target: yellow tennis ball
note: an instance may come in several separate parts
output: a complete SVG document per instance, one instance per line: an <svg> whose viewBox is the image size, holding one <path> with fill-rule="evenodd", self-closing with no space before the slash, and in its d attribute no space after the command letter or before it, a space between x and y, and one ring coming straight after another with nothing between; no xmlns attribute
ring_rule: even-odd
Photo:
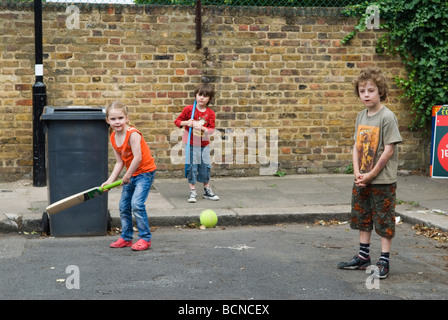
<svg viewBox="0 0 448 320"><path fill-rule="evenodd" d="M218 218L216 214L213 210L209 209L205 209L207 210L203 210L200 216L200 223L207 228L212 228L217 224L218 220Z"/></svg>

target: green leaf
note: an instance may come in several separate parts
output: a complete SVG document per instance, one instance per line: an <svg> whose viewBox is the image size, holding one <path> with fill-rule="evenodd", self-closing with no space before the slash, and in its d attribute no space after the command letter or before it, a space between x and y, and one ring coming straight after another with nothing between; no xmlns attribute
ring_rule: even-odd
<svg viewBox="0 0 448 320"><path fill-rule="evenodd" d="M387 31L377 40L377 51L391 55L399 54L408 72L407 79L397 77L393 78L398 87L404 91L400 98L411 98L410 111L415 117L408 128L415 129L428 129L431 122L431 114L432 106L441 103L448 103L448 3L444 0L378 0L363 3L359 5L350 7L347 11L351 16L358 16L359 20L355 30L346 36L343 43L347 44L357 33L365 31L366 9L371 4L379 6L382 22L381 27Z"/></svg>

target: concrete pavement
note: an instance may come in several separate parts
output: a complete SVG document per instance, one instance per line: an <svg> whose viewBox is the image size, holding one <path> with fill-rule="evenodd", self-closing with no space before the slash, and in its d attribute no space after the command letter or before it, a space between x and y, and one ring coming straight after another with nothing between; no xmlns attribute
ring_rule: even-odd
<svg viewBox="0 0 448 320"><path fill-rule="evenodd" d="M187 203L188 184L185 179L156 179L147 201L148 216L151 226L179 226L198 221L201 211L205 209L214 209L219 218L218 225L251 225L295 222L300 223L334 219L347 220L350 207L353 176L349 174L306 174L301 175L242 177L212 177L211 184L213 190L220 198L219 202L202 199L202 184L197 184L198 196L197 204ZM398 180L396 213L404 222L422 224L448 231L448 179L436 179L419 175L400 175ZM42 216L48 203L48 192L46 187L32 187L32 180L23 180L11 183L0 183L0 232L41 231ZM118 206L121 188L115 188L108 193L108 207L112 220L112 226L120 226Z"/></svg>

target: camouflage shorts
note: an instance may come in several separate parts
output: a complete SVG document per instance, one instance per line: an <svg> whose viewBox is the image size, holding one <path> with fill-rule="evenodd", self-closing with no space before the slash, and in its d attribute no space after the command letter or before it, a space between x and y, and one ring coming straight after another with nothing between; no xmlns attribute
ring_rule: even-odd
<svg viewBox="0 0 448 320"><path fill-rule="evenodd" d="M356 229L362 231L372 231L374 225L376 233L382 237L390 239L394 237L395 233L395 211L396 189L396 183L391 184L377 184L369 185L363 188L355 186L354 184L352 194L352 207L350 219L350 225L352 229Z"/></svg>

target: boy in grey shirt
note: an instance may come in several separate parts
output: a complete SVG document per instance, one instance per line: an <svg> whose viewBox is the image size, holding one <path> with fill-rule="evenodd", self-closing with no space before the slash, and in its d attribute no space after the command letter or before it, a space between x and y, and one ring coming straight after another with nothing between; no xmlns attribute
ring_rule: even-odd
<svg viewBox="0 0 448 320"><path fill-rule="evenodd" d="M353 167L355 178L352 194L352 206L350 224L351 228L359 230L360 238L360 249L358 254L354 256L351 261L338 263L338 268L345 269L365 269L371 264L370 257L370 240L372 231L374 226L377 234L381 236L381 257L377 263L379 279L387 278L389 271L389 256L392 240L395 234L395 207L398 161L398 149L397 144L402 141L398 126L398 122L393 112L381 103L387 98L388 90L387 80L380 70L376 68L369 68L362 71L354 84L355 92L366 108L358 114L356 121L353 152Z"/></svg>

